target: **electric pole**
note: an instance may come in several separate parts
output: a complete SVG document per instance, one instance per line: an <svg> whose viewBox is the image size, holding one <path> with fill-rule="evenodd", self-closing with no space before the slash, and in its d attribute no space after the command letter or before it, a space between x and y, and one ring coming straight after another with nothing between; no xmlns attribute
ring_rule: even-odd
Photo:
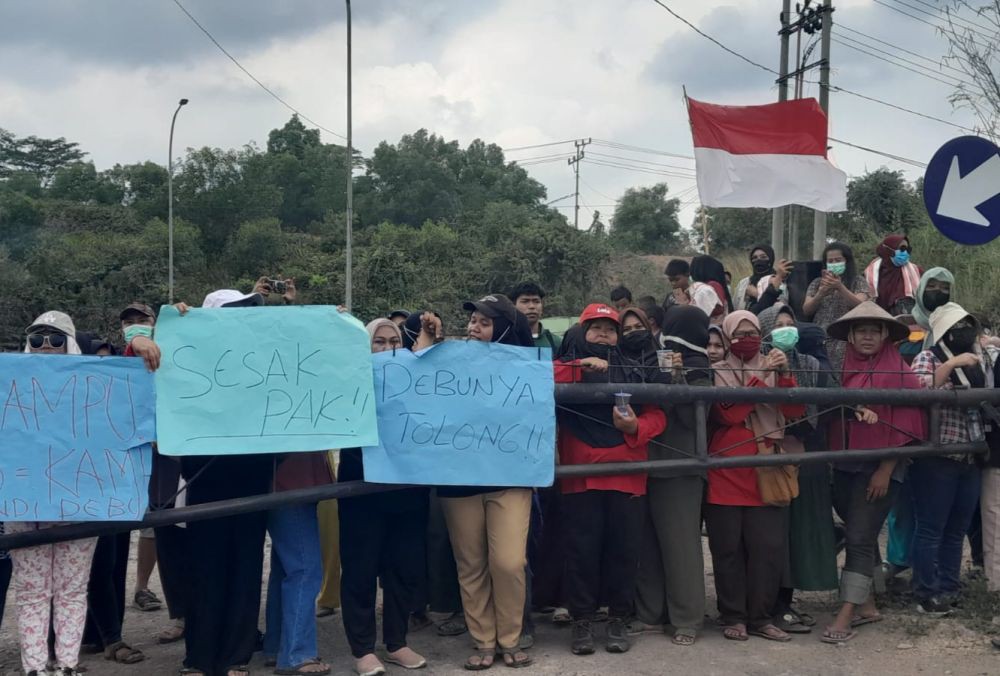
<svg viewBox="0 0 1000 676"><path fill-rule="evenodd" d="M780 38L780 46L779 77L777 81L779 94L779 102L787 101L788 95L788 79L790 23L791 0L783 0L782 11L780 15L781 28L779 32ZM783 245L785 225L785 207L777 207L772 209L772 246L775 251L776 260L784 258L784 249Z"/></svg>
<svg viewBox="0 0 1000 676"><path fill-rule="evenodd" d="M826 113L829 127L829 93L832 16L833 11L832 0L824 0L822 10L821 56L819 93L821 109ZM826 245L827 229L827 213L816 210L814 214L813 247L813 260L819 260Z"/></svg>
<svg viewBox="0 0 1000 676"><path fill-rule="evenodd" d="M568 165L573 167L575 175L575 190L574 194L575 202L574 228L579 229L579 196L580 198L579 186L580 176L579 178L580 165L585 155L584 151L584 147L592 142L590 137L586 139L578 139L574 141L576 152L576 156L567 160Z"/></svg>

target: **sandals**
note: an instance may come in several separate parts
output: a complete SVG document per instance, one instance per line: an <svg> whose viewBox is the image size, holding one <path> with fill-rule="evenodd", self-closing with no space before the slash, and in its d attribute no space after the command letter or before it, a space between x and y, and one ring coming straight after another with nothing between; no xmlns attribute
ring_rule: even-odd
<svg viewBox="0 0 1000 676"><path fill-rule="evenodd" d="M789 608L776 618L775 625L781 630L787 633L794 634L809 634L812 630L810 626L805 623L800 615Z"/></svg>
<svg viewBox="0 0 1000 676"><path fill-rule="evenodd" d="M275 669L274 673L280 676L326 676L332 672L330 666L323 663L318 658L306 661L292 668L279 669ZM320 666L324 668L315 670L307 670L311 666Z"/></svg>
<svg viewBox="0 0 1000 676"><path fill-rule="evenodd" d="M153 611L159 611L162 607L162 602L155 593L147 589L138 591L134 594L134 606L140 610L148 612Z"/></svg>
<svg viewBox="0 0 1000 676"><path fill-rule="evenodd" d="M481 651L468 658L463 667L469 671L480 671L489 669L494 665L495 655L494 651Z"/></svg>
<svg viewBox="0 0 1000 676"><path fill-rule="evenodd" d="M688 647L693 646L696 641L696 635L692 633L677 630L672 638L672 643L679 646Z"/></svg>
<svg viewBox="0 0 1000 676"><path fill-rule="evenodd" d="M506 666L512 668L523 668L533 664L533 659L521 650L517 648L511 649L504 649L500 652Z"/></svg>
<svg viewBox="0 0 1000 676"><path fill-rule="evenodd" d="M316 618L323 618L333 616L337 614L338 610L337 608L328 607L324 606L318 606L316 612Z"/></svg>
<svg viewBox="0 0 1000 676"><path fill-rule="evenodd" d="M183 639L185 628L181 625L174 624L164 629L157 634L157 642L162 645L174 643Z"/></svg>
<svg viewBox="0 0 1000 676"><path fill-rule="evenodd" d="M754 629L749 629L749 634L758 637L777 642L786 642L791 641L791 636L772 624L768 624Z"/></svg>
<svg viewBox="0 0 1000 676"><path fill-rule="evenodd" d="M104 656L106 660L115 662L121 664L134 664L145 660L146 658L142 652L133 648L123 641L119 641L105 647L104 652Z"/></svg>
<svg viewBox="0 0 1000 676"><path fill-rule="evenodd" d="M444 637L457 636L467 632L468 628L463 614L459 613L455 613L437 626L437 634Z"/></svg>
<svg viewBox="0 0 1000 676"><path fill-rule="evenodd" d="M857 633L856 631L834 631L829 627L827 627L820 638L821 642L834 645L846 643L856 637Z"/></svg>
<svg viewBox="0 0 1000 676"><path fill-rule="evenodd" d="M408 633L416 633L432 625L433 621L424 613L412 613L408 620Z"/></svg>
<svg viewBox="0 0 1000 676"><path fill-rule="evenodd" d="M251 670L249 665L235 665L227 668L227 676L229 676L234 672L236 672L237 676L251 676Z"/></svg>
<svg viewBox="0 0 1000 676"><path fill-rule="evenodd" d="M881 622L884 618L881 614L877 612L873 615L866 616L862 615L855 615L851 621L851 627L852 629L867 625Z"/></svg>
<svg viewBox="0 0 1000 676"><path fill-rule="evenodd" d="M739 622L738 624L730 625L724 627L723 631L724 639L743 642L748 641L749 637L745 625Z"/></svg>

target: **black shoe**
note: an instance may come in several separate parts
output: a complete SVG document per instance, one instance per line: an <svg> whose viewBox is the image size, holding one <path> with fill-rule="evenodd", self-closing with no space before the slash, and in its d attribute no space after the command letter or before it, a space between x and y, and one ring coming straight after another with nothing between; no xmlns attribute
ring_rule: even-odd
<svg viewBox="0 0 1000 676"><path fill-rule="evenodd" d="M571 652L576 655L589 655L595 653L593 631L590 621L583 620L573 622Z"/></svg>
<svg viewBox="0 0 1000 676"><path fill-rule="evenodd" d="M951 604L936 597L933 597L929 599L918 603L917 608L918 612L922 614L934 617L942 617L952 613L954 609Z"/></svg>
<svg viewBox="0 0 1000 676"><path fill-rule="evenodd" d="M630 647L630 643L628 637L624 620L621 618L609 618L607 629L607 637L606 650L610 653L624 653L628 651Z"/></svg>

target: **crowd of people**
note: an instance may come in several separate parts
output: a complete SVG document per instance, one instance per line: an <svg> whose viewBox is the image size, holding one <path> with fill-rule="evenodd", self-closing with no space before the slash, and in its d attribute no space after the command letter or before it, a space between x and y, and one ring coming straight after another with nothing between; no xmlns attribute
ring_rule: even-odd
<svg viewBox="0 0 1000 676"><path fill-rule="evenodd" d="M792 466L699 468L694 463L664 464L646 474L559 478L553 487L472 486L418 487L165 527L141 534L135 605L153 611L162 603L147 585L157 563L170 620L158 640L186 642L182 675L249 676L252 653L260 650L275 674L327 674L331 667L318 657L316 619L339 611L358 675L377 676L388 668L419 669L428 661L408 646L408 633L433 628L440 636L470 635L475 647L463 666L470 671L531 665L536 618L572 626L567 648L574 654L625 653L639 634L664 631L675 646L692 646L705 629L706 601L702 532L704 523L714 572L719 626L725 639L785 641L814 631L815 619L795 606L794 591L839 590L841 606L829 624L815 630L821 642L840 645L883 618L875 603L874 578L912 569L911 588L917 612L936 617L948 615L959 602L964 539L979 531L980 557L991 591L1000 591L1000 431L987 410L945 407L936 428L941 445L984 441L993 452L878 460L857 459ZM749 250L752 274L733 285L721 262L709 256L671 260L664 270L672 290L661 300L616 287L607 303L590 303L563 337L543 327L545 291L530 281L464 304L466 339L551 350L556 383L652 383L725 388L961 389L997 386L997 343L984 322L951 300L956 280L948 270L917 268L904 235L882 241L873 260L862 272L849 245L834 242L825 247L820 274L800 289L792 283L794 266L763 244ZM704 439L711 457L901 448L929 440L926 410L900 405L854 406L826 412L811 404L741 402L713 404L705 420L691 404L664 401L657 404L593 403L558 406L557 462L562 465L691 459ZM18 549L0 558L0 585L12 584L24 674L78 674L81 648L127 664L146 658L123 640L128 533ZM330 452L171 458L155 454L149 492L152 510L365 479L361 448ZM431 309L394 312L367 325L372 351L422 350L446 339L442 318ZM67 314L49 310L28 326L24 352L36 354L115 354L114 344L78 332ZM150 370L160 368L153 309L135 302L120 313L124 355L143 359ZM271 295L293 304L295 282L261 279L251 293L220 289L204 298L203 308L259 306ZM49 528L53 523L7 522L6 533ZM270 576L262 598L263 555L268 534L271 542ZM884 557L877 538L888 521L890 544ZM266 604L263 633L257 627L262 599ZM838 574L838 545L846 551Z"/></svg>

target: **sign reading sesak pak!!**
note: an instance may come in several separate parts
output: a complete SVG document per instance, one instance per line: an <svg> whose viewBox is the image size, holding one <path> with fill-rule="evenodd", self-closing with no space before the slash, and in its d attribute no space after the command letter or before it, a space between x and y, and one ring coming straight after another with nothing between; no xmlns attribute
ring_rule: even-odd
<svg viewBox="0 0 1000 676"><path fill-rule="evenodd" d="M358 320L329 306L301 306L297 307L195 309L182 316L173 307L162 308L156 330L156 340L162 351L162 365L156 374L159 452L168 455L204 455L316 451L378 443L369 336Z"/></svg>
<svg viewBox="0 0 1000 676"><path fill-rule="evenodd" d="M405 349L374 354L375 392L381 445L362 449L366 481L440 485L551 486L554 472L555 422L554 383L550 350L472 341L451 341L415 354Z"/></svg>

